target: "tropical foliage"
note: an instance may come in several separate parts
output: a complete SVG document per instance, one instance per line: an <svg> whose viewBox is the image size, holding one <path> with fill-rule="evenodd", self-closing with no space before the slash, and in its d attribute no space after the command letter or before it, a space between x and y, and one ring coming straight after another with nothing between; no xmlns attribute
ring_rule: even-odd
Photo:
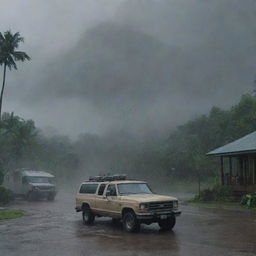
<svg viewBox="0 0 256 256"><path fill-rule="evenodd" d="M249 208L256 208L256 193L252 193L254 194L247 194L243 196L241 200L241 204Z"/></svg>
<svg viewBox="0 0 256 256"><path fill-rule="evenodd" d="M196 195L192 201L194 201L199 202L197 201L206 202L217 201L226 202L224 201L229 202L234 200L234 199L231 188L227 186L223 186L218 184L215 184L212 189L208 188L203 190L198 194Z"/></svg>
<svg viewBox="0 0 256 256"><path fill-rule="evenodd" d="M66 137L53 137L47 138L42 135L39 129L36 128L34 122L31 120L25 120L13 114L4 113L2 116L2 124L0 128L0 172L4 173L10 170L23 167L49 170L54 173L65 179L71 174L73 170L77 168L78 163L78 159L74 152L71 143Z"/></svg>
<svg viewBox="0 0 256 256"><path fill-rule="evenodd" d="M32 120L25 120L13 114L3 113L0 130L0 171L5 172L12 169L21 167L40 168L55 173L60 180L70 182L76 177L79 182L90 175L102 173L115 173L119 172L126 173L131 176L150 180L155 183L162 178L162 181L181 180L204 181L211 177L215 180L219 177L219 163L218 159L206 156L206 153L215 148L223 145L251 132L256 130L256 98L250 95L244 95L238 104L227 110L213 107L208 115L199 116L174 130L166 140L141 139L124 132L114 132L102 135L83 134L75 141L71 141L67 136L46 136L37 128ZM205 193L212 194L211 190Z"/></svg>
<svg viewBox="0 0 256 256"><path fill-rule="evenodd" d="M14 197L12 193L9 189L7 189L2 186L0 186L0 205L4 205L9 203L10 201L14 199Z"/></svg>
<svg viewBox="0 0 256 256"><path fill-rule="evenodd" d="M219 162L215 162L219 159L208 157L207 158L206 153L218 147L226 144L256 130L256 97L249 95L243 95L239 103L228 110L223 110L214 106L208 115L203 115L196 118L177 128L170 136L163 151L162 163L167 171L173 173L173 175L181 178L196 177L200 176L203 178L216 175L219 169Z"/></svg>
<svg viewBox="0 0 256 256"><path fill-rule="evenodd" d="M6 71L7 66L10 70L14 69L12 68L17 69L16 61L20 61L24 62L26 60L30 60L30 57L24 52L15 50L19 47L19 43L24 41L24 38L20 36L19 32L13 34L11 31L7 31L2 34L0 31L0 65L3 65L4 70L3 75L3 80L1 92L0 97L0 121L1 119L2 107L3 95L5 87Z"/></svg>

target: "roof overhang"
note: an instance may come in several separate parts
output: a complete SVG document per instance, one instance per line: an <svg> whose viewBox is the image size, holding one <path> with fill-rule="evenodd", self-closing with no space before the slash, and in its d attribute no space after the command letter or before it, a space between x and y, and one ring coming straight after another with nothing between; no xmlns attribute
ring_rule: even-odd
<svg viewBox="0 0 256 256"><path fill-rule="evenodd" d="M228 152L224 152L220 153L216 152L217 153L211 152L208 153L205 155L210 156L236 156L250 154L256 154L256 150L245 150L247 151L242 151Z"/></svg>
<svg viewBox="0 0 256 256"><path fill-rule="evenodd" d="M53 178L55 177L51 174L43 171L31 171L27 170L22 172L22 176L27 176L40 177L44 177Z"/></svg>

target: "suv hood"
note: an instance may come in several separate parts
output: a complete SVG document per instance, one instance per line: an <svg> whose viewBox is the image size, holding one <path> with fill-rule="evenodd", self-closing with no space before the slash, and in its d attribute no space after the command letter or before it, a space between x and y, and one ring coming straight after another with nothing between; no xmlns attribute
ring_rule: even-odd
<svg viewBox="0 0 256 256"><path fill-rule="evenodd" d="M129 200L136 201L141 203L145 202L149 202L166 201L170 201L177 200L177 198L169 196L160 195L156 194L132 194L128 195L124 195L120 197L125 200Z"/></svg>

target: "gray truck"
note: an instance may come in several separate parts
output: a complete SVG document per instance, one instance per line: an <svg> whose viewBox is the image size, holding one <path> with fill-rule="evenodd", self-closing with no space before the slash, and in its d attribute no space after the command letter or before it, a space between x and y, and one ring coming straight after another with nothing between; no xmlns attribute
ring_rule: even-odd
<svg viewBox="0 0 256 256"><path fill-rule="evenodd" d="M54 183L54 176L47 172L28 169L22 168L24 169L18 169L14 171L7 172L4 177L3 185L14 193L15 196L22 196L31 201L36 200L41 198L45 198L50 201L53 201L57 193L56 186Z"/></svg>

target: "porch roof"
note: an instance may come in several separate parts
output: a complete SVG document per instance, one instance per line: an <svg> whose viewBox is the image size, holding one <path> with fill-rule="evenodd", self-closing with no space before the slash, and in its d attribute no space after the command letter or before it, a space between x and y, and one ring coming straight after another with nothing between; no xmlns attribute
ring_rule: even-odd
<svg viewBox="0 0 256 256"><path fill-rule="evenodd" d="M207 153L207 155L213 155L217 156L228 155L236 155L250 153L256 153L256 131L255 131L241 138L223 146L215 149Z"/></svg>

